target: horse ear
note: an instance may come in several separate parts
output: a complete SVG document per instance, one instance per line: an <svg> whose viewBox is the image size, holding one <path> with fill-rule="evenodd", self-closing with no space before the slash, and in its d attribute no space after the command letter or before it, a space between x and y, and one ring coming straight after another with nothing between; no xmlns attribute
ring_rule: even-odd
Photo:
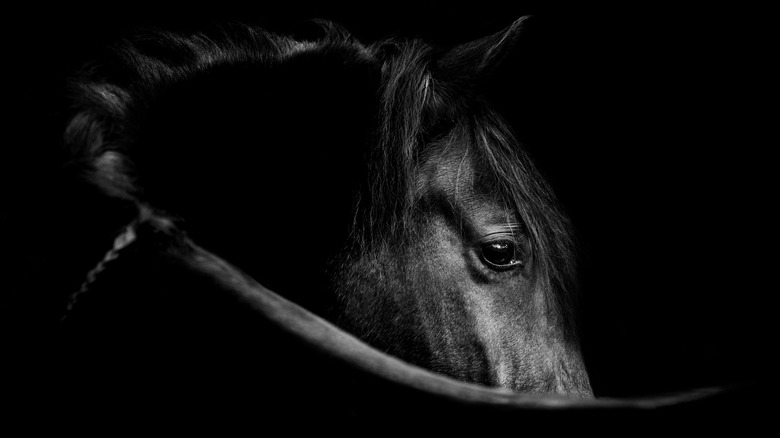
<svg viewBox="0 0 780 438"><path fill-rule="evenodd" d="M512 50L522 33L523 24L530 16L523 16L504 29L491 35L453 47L442 54L437 60L435 65L438 73L445 78L455 78L475 81L489 76L496 69Z"/></svg>

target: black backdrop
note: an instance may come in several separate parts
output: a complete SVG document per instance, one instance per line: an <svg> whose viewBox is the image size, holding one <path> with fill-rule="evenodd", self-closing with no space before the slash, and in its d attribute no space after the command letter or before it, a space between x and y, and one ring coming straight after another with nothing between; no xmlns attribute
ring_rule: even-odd
<svg viewBox="0 0 780 438"><path fill-rule="evenodd" d="M524 41L491 86L496 102L516 124L518 134L556 190L573 221L580 245L584 352L596 393L612 397L647 394L762 378L771 369L770 300L777 288L770 281L775 230L769 225L775 193L770 183L770 138L768 134L767 59L761 45L766 31L759 14L677 9L545 12L481 2L482 7L458 8L421 0L410 5L316 6L300 3L288 6L230 8L225 6L164 7L139 4L69 8L29 8L4 14L5 108L17 109L5 118L7 138L2 181L6 209L45 186L47 166L55 162L64 79L103 45L140 26L188 30L228 20L256 23L281 30L297 20L313 17L333 18L367 42L386 35L421 36L443 45L461 42L501 29L523 14L533 14Z"/></svg>

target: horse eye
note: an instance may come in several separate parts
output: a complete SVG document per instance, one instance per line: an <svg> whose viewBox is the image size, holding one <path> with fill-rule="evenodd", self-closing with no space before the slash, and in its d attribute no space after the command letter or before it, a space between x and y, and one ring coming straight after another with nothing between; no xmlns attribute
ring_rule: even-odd
<svg viewBox="0 0 780 438"><path fill-rule="evenodd" d="M481 247L481 258L488 266L494 269L503 270L509 269L522 264L515 243L508 240L495 241L484 243Z"/></svg>

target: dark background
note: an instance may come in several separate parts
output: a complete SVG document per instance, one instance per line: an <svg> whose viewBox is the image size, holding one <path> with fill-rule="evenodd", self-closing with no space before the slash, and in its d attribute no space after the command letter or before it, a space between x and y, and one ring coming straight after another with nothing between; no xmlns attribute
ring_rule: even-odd
<svg viewBox="0 0 780 438"><path fill-rule="evenodd" d="M759 13L675 9L633 10L582 10L552 13L494 2L478 2L479 8L455 8L442 2L420 1L373 6L316 6L300 3L288 6L230 8L226 6L165 7L137 4L70 8L33 7L4 13L4 107L13 113L6 116L2 190L7 208L47 183L44 173L55 160L63 101L62 87L67 76L106 44L141 26L185 30L230 20L261 24L279 31L304 18L321 17L339 21L365 42L391 34L424 37L440 45L454 44L500 30L521 15L532 14L524 40L491 85L496 103L514 123L519 136L553 185L573 221L580 246L584 354L598 396L629 396L762 379L773 367L774 336L770 336L771 300L777 289L768 278L774 266L775 232L770 148L778 143L769 135L768 52L764 51L768 30Z"/></svg>

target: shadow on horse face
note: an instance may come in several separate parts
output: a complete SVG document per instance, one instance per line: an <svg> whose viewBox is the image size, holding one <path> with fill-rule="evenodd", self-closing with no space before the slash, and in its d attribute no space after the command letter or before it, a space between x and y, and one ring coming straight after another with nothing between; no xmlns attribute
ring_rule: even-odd
<svg viewBox="0 0 780 438"><path fill-rule="evenodd" d="M443 52L419 41L389 41L365 47L330 26L330 35L315 44L251 31L241 37L190 39L167 35L155 40L166 49L128 46L120 62L136 70L129 84L105 84L105 77L85 77L80 84L81 105L67 136L71 146L85 155L94 182L108 194L133 202L148 216L175 217L197 242L293 300L318 311L374 347L419 366L462 380L522 392L592 395L575 336L572 305L573 261L565 218L558 211L552 193L513 139L509 128L478 96L480 78L497 66L519 34L521 19L502 32ZM191 60L185 68L176 67L182 58Z"/></svg>

